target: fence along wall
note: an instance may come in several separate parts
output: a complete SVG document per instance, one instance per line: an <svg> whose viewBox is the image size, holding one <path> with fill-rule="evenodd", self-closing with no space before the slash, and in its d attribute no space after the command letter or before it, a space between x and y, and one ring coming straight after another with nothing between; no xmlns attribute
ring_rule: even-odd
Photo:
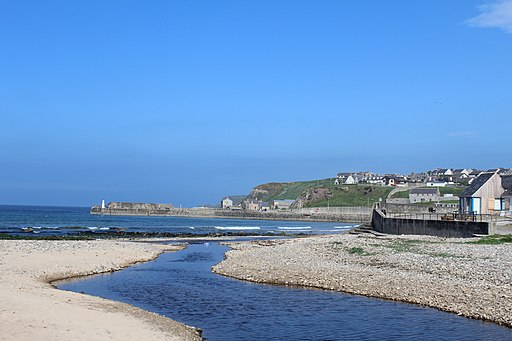
<svg viewBox="0 0 512 341"><path fill-rule="evenodd" d="M430 235L444 237L450 237L465 238L472 237L476 234L492 234L496 233L496 224L491 222L483 222L443 220L431 220L415 219L391 218L385 216L379 209L374 209L372 215L372 228L376 231L383 233L390 234L423 235Z"/></svg>

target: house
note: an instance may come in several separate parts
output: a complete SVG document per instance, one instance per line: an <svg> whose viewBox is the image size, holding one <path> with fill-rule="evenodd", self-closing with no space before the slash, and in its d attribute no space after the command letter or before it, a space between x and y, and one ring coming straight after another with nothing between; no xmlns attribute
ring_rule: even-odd
<svg viewBox="0 0 512 341"><path fill-rule="evenodd" d="M220 207L223 209L241 209L241 203L245 200L247 196L245 195L231 195L225 197L221 200Z"/></svg>
<svg viewBox="0 0 512 341"><path fill-rule="evenodd" d="M273 200L271 205L271 209L276 210L289 209L291 205L295 202L295 200L291 200L285 199L287 200Z"/></svg>
<svg viewBox="0 0 512 341"><path fill-rule="evenodd" d="M503 194L501 196L501 209L505 211L512 211L512 175L501 175L502 182L502 186L504 190Z"/></svg>
<svg viewBox="0 0 512 341"><path fill-rule="evenodd" d="M451 179L454 183L463 184L465 185L469 183L470 179L470 173L473 171L470 169L454 169L453 171L453 175Z"/></svg>
<svg viewBox="0 0 512 341"><path fill-rule="evenodd" d="M369 184L381 185L385 185L384 176L380 174L372 174L372 175L366 178L365 182Z"/></svg>
<svg viewBox="0 0 512 341"><path fill-rule="evenodd" d="M436 188L414 188L410 190L409 197L410 203L429 202L435 201L439 200L439 190L436 186Z"/></svg>
<svg viewBox="0 0 512 341"><path fill-rule="evenodd" d="M344 184L354 184L358 183L358 181L356 177L351 173L338 173L334 183L337 185Z"/></svg>
<svg viewBox="0 0 512 341"><path fill-rule="evenodd" d="M438 168L428 172L431 176L443 177L444 176L452 176L453 174L453 173L452 169L444 169Z"/></svg>
<svg viewBox="0 0 512 341"><path fill-rule="evenodd" d="M261 202L260 205L260 210L263 211L268 211L270 210L270 206L269 202Z"/></svg>
<svg viewBox="0 0 512 341"><path fill-rule="evenodd" d="M407 186L408 182L406 178L402 176L394 175L385 175L383 179L385 185L390 186L394 186L403 187Z"/></svg>
<svg viewBox="0 0 512 341"><path fill-rule="evenodd" d="M408 176L409 180L409 182L414 183L421 183L425 182L428 176L424 173L415 173L413 172Z"/></svg>
<svg viewBox="0 0 512 341"><path fill-rule="evenodd" d="M261 207L261 201L253 199L249 199L244 201L243 200L242 207L243 209L253 211L259 211Z"/></svg>
<svg viewBox="0 0 512 341"><path fill-rule="evenodd" d="M356 184L357 182L356 178L355 178L352 174L348 176L345 181L345 184Z"/></svg>
<svg viewBox="0 0 512 341"><path fill-rule="evenodd" d="M470 175L468 175L470 179L469 181L470 185L472 181L482 173L483 173L482 171L478 170L474 169L476 170L472 170L469 174Z"/></svg>
<svg viewBox="0 0 512 341"><path fill-rule="evenodd" d="M505 191L502 185L502 179L498 173L482 173L472 181L471 185L464 190L459 196L459 209L462 214L468 213L483 214L489 214L502 209L502 196Z"/></svg>
<svg viewBox="0 0 512 341"><path fill-rule="evenodd" d="M448 180L450 179L446 179L434 177L429 177L428 181L426 182L426 186L431 187L445 187L448 185L453 185L454 183L455 182Z"/></svg>
<svg viewBox="0 0 512 341"><path fill-rule="evenodd" d="M233 205L233 200L232 200L228 197L226 197L221 200L221 205L220 205L222 209L227 209L232 207Z"/></svg>
<svg viewBox="0 0 512 341"><path fill-rule="evenodd" d="M469 175L472 171L472 169L455 169L451 172L453 173L452 175L456 177L461 177L465 178L469 177Z"/></svg>

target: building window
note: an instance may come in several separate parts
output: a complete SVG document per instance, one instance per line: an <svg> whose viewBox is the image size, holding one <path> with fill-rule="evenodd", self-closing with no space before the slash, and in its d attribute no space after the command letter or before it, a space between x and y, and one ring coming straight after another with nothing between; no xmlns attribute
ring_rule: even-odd
<svg viewBox="0 0 512 341"><path fill-rule="evenodd" d="M494 202L494 210L501 210L502 208L502 200L500 199L495 199Z"/></svg>

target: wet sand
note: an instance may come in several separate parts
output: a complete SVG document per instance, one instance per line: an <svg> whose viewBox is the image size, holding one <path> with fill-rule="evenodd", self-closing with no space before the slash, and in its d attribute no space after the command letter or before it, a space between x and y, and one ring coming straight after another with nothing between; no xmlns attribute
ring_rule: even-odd
<svg viewBox="0 0 512 341"><path fill-rule="evenodd" d="M77 293L58 290L50 283L55 280L118 270L136 263L152 260L165 251L175 251L181 248L175 246L113 241L20 241L0 240L0 340L201 340L199 334L195 329L156 314L122 303Z"/></svg>

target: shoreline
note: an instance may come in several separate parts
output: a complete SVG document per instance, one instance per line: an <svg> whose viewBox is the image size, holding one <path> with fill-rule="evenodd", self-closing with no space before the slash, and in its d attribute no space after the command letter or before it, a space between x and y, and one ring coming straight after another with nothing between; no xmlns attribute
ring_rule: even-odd
<svg viewBox="0 0 512 341"><path fill-rule="evenodd" d="M163 252L180 250L181 246L176 246L119 241L44 241L0 240L0 270L2 274L0 281L0 340L15 339L65 340L116 339L136 340L145 339L190 340L201 340L200 331L160 315L123 303L92 296L56 289L53 283L57 281L120 270L138 263L153 260Z"/></svg>
<svg viewBox="0 0 512 341"><path fill-rule="evenodd" d="M232 249L226 253L223 261L212 268L215 273L240 280L277 285L307 287L341 292L426 306L466 317L488 321L512 328L512 318L512 244L490 245L467 244L471 239L452 239L424 236L390 236L380 237L364 235L341 235L315 236L299 239L226 243Z"/></svg>

